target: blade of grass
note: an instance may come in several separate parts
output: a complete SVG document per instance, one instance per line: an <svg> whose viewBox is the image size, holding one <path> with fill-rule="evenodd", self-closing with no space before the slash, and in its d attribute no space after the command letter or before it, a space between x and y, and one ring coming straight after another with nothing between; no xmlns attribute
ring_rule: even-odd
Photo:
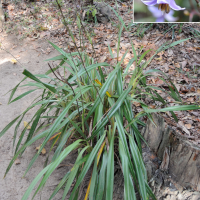
<svg viewBox="0 0 200 200"><path fill-rule="evenodd" d="M52 162L50 166L46 172L42 180L34 194L33 198L34 198L38 191L44 186L46 182L49 177L58 166L68 155L68 154L78 147L82 141L82 139L81 141L80 139L76 141L64 149L63 151L57 159L53 162ZM28 192L23 196L22 200L26 200L30 194L31 190L28 189Z"/></svg>
<svg viewBox="0 0 200 200"><path fill-rule="evenodd" d="M83 68L78 72L76 76L73 76L70 80L69 78L68 82L71 83L77 79L79 77L83 76L84 74L92 70L98 68L96 67L105 66L109 66L109 64L104 62L105 63L99 63L93 64L89 66L85 69L87 69L87 72L86 72L84 68Z"/></svg>
<svg viewBox="0 0 200 200"><path fill-rule="evenodd" d="M148 113L159 112L174 111L178 111L191 110L195 110L200 109L200 106L198 105L177 105L179 106L175 106L159 109L145 109L145 112Z"/></svg>
<svg viewBox="0 0 200 200"><path fill-rule="evenodd" d="M61 122L68 112L71 106L76 100L76 99L80 97L81 94L80 93L76 95L69 103L65 108L60 114L58 118L56 119L49 132L49 133L45 139L37 153L33 158L29 164L28 168L27 169L24 174L25 177L26 174L29 170L39 155L46 144L53 134L58 131L61 127L59 126ZM63 126L65 125L64 123Z"/></svg>
<svg viewBox="0 0 200 200"><path fill-rule="evenodd" d="M139 156L140 152L132 136L129 133L129 140L130 148L134 164L136 172L137 179L140 187L138 188L140 188L140 192L142 197L142 199L147 199L147 193L145 185L145 182L146 175L142 174L144 173L144 169L142 169L143 164L141 163L141 159L140 161L138 154Z"/></svg>
<svg viewBox="0 0 200 200"><path fill-rule="evenodd" d="M8 103L9 104L12 98L20 84L28 77L26 77L22 79L23 80L19 82L21 83L19 83L13 88L9 98ZM9 90L9 92L10 92L10 91Z"/></svg>
<svg viewBox="0 0 200 200"><path fill-rule="evenodd" d="M31 73L27 70L25 69L23 72L24 75L37 82L42 84L51 91L51 92L56 93L56 89L48 84L44 83L37 78Z"/></svg>
<svg viewBox="0 0 200 200"><path fill-rule="evenodd" d="M85 176L89 169L94 159L97 154L97 153L101 146L103 142L105 137L105 132L98 141L94 147L87 160L82 170L80 175L79 176L77 181L71 194L72 197L79 186Z"/></svg>
<svg viewBox="0 0 200 200"><path fill-rule="evenodd" d="M103 198L105 188L106 182L106 170L108 158L107 151L104 151L103 157L102 160L102 164L99 175L98 189L97 190L95 199L102 200Z"/></svg>
<svg viewBox="0 0 200 200"><path fill-rule="evenodd" d="M105 95L107 91L110 84L111 84L112 80L119 69L120 67L120 65L118 65L108 76L107 80L106 81L101 88L99 92L100 97L98 98L96 98L96 99L93 106L90 110L88 114L85 119L85 121L88 119L95 110L97 106L98 106Z"/></svg>
<svg viewBox="0 0 200 200"><path fill-rule="evenodd" d="M8 124L0 133L0 137L2 137L13 124L18 120L21 115L20 115L17 117Z"/></svg>
<svg viewBox="0 0 200 200"><path fill-rule="evenodd" d="M26 92L25 92L17 97L13 100L9 102L9 104L14 102L24 97L32 92L34 92L36 89L32 90L30 90Z"/></svg>
<svg viewBox="0 0 200 200"><path fill-rule="evenodd" d="M65 199L68 192L72 184L74 179L77 174L80 164L76 164L81 160L83 154L88 147L89 149L89 146L87 146L83 148L79 154L75 163L72 169L71 170L67 183L65 187L65 188L62 199L63 200Z"/></svg>
<svg viewBox="0 0 200 200"><path fill-rule="evenodd" d="M128 162L128 158L125 152L125 150L123 146L123 144L119 138L119 151L122 164L123 173L124 179L124 199L130 200L134 198L134 197L131 196L131 190L134 188L130 188L131 184L129 176L129 169Z"/></svg>
<svg viewBox="0 0 200 200"><path fill-rule="evenodd" d="M101 125L93 132L91 137L89 138L88 139L88 140L94 138L98 133L106 124L108 121L108 119L109 118L110 119L116 112L120 107L124 101L124 100L127 96L129 92L130 92L132 87L130 86L125 90L123 92L116 102L115 104L112 100L112 98L108 98L108 100L111 106L113 106L110 110L107 115L108 117L108 118L107 117L103 118L101 122Z"/></svg>
<svg viewBox="0 0 200 200"><path fill-rule="evenodd" d="M17 158L24 150L25 148L29 146L36 141L46 136L50 130L51 129L48 129L46 130L41 133L37 135L33 138L27 143L23 145L20 149L14 156L10 162L6 170L4 177L4 179L6 175L9 171L14 162Z"/></svg>
<svg viewBox="0 0 200 200"><path fill-rule="evenodd" d="M98 166L97 162L97 158L96 157L93 168L92 175L90 182L91 183L89 188L89 200L93 200L95 187L96 186L95 182L96 184L96 179L98 174L97 169L97 164ZM85 200L87 200L87 196L86 196L85 195ZM86 194L87 195L87 192Z"/></svg>
<svg viewBox="0 0 200 200"><path fill-rule="evenodd" d="M107 200L113 199L113 193L114 177L114 135L112 135L112 138L110 142L108 157L107 165L106 184L106 200Z"/></svg>
<svg viewBox="0 0 200 200"><path fill-rule="evenodd" d="M70 172L71 171L67 172L56 188L52 194L49 199L50 200L54 197L63 186L65 184L69 177L70 173Z"/></svg>

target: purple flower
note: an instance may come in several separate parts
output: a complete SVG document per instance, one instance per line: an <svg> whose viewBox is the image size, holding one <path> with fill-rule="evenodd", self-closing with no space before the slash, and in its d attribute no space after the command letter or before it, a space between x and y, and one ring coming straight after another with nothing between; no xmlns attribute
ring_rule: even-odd
<svg viewBox="0 0 200 200"><path fill-rule="evenodd" d="M171 10L170 11L168 14L164 13L160 10L159 9L158 7L152 6L148 6L148 8L149 10L156 19L156 22L164 22L165 20L165 19L170 22L174 22L178 20L178 17L173 17L174 12L175 11Z"/></svg>
<svg viewBox="0 0 200 200"><path fill-rule="evenodd" d="M164 12L169 13L170 9L170 8L174 10L183 10L186 8L182 8L175 3L175 0L142 0L142 2L148 6L153 6L157 4L160 6L158 8L162 10L160 11L166 11Z"/></svg>

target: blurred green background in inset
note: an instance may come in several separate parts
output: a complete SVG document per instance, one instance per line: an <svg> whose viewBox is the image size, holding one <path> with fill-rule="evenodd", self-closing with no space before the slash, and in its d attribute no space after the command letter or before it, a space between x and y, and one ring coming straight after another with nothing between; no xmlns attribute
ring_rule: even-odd
<svg viewBox="0 0 200 200"><path fill-rule="evenodd" d="M176 4L180 6L180 7L184 7L186 8L185 10L175 11L174 12L173 17L179 18L175 21L178 22L200 22L200 7L198 8L195 0L175 0ZM148 9L148 7L140 0L134 0L134 21L137 22L156 22L156 19ZM165 22L171 22L169 21L165 19ZM158 5L157 6L158 8Z"/></svg>

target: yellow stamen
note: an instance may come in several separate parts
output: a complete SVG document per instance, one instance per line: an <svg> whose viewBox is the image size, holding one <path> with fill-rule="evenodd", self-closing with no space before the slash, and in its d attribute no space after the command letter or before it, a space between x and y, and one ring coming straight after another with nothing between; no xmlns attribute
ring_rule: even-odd
<svg viewBox="0 0 200 200"><path fill-rule="evenodd" d="M168 13L170 12L170 8L169 4L159 4L158 9L160 9L160 10L165 12Z"/></svg>

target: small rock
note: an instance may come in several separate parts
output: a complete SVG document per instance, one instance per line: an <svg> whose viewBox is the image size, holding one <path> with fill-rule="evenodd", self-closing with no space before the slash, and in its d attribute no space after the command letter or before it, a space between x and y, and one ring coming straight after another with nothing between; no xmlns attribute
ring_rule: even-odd
<svg viewBox="0 0 200 200"><path fill-rule="evenodd" d="M21 164L21 161L17 158L14 163L16 164L14 165L18 165Z"/></svg>

